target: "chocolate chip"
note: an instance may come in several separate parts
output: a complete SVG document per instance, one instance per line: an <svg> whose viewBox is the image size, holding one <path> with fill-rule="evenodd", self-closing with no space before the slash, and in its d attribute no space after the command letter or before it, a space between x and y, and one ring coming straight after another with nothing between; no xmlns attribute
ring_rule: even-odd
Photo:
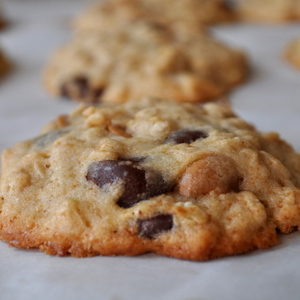
<svg viewBox="0 0 300 300"><path fill-rule="evenodd" d="M118 182L122 184L124 190L117 202L118 205L123 208L128 208L139 202L170 191L174 185L165 183L162 175L158 172L150 170L146 170L136 162L128 160L108 160L104 161L93 162L88 168L86 178L94 183L102 189L107 184L112 184Z"/></svg>
<svg viewBox="0 0 300 300"><path fill-rule="evenodd" d="M104 91L104 88L99 88L93 91L93 97L92 97L94 102L97 102L97 98L98 100L102 95Z"/></svg>
<svg viewBox="0 0 300 300"><path fill-rule="evenodd" d="M65 128L58 130L47 133L42 135L38 137L33 140L33 144L38 150L42 150L43 149L54 142L57 139L63 135L69 132L71 130L68 128Z"/></svg>
<svg viewBox="0 0 300 300"><path fill-rule="evenodd" d="M148 170L146 173L147 188L145 197L147 199L163 194L165 194L172 191L174 187L175 184L174 184L170 182L166 182L162 174L158 172Z"/></svg>
<svg viewBox="0 0 300 300"><path fill-rule="evenodd" d="M68 86L67 84L63 84L61 87L60 91L60 95L64 98L67 99L71 98L69 91Z"/></svg>
<svg viewBox="0 0 300 300"><path fill-rule="evenodd" d="M60 95L65 98L79 98L81 99L86 97L89 91L89 84L87 78L83 77L84 76L81 76L77 77L71 82L66 83L62 85L60 91Z"/></svg>
<svg viewBox="0 0 300 300"><path fill-rule="evenodd" d="M84 98L88 95L89 91L89 83L87 78L82 76L75 78L73 82L76 87L80 97L83 98Z"/></svg>
<svg viewBox="0 0 300 300"><path fill-rule="evenodd" d="M206 132L199 130L192 130L184 129L172 133L167 139L165 142L166 143L174 143L179 144L183 143L190 144L195 141L199 139L206 138L208 137L208 134Z"/></svg>
<svg viewBox="0 0 300 300"><path fill-rule="evenodd" d="M119 181L124 187L124 191L122 195L118 201L119 206L126 208L131 206L140 201L143 197L143 195L146 191L146 184L145 171L137 165L134 164L130 161L112 160L107 160L105 161L100 161L92 163L88 168L88 172L86 178L94 182L97 186L102 187L107 184L112 184Z"/></svg>
<svg viewBox="0 0 300 300"><path fill-rule="evenodd" d="M146 219L139 219L137 220L138 230L139 235L144 238L152 239L156 237L156 235L157 235L164 231L168 231L172 229L173 227L173 216L169 214L161 214L154 217Z"/></svg>
<svg viewBox="0 0 300 300"><path fill-rule="evenodd" d="M71 98L75 100L82 101L88 103L95 103L99 102L99 99L103 93L104 89L102 88L94 88L90 85L89 81L86 77L82 76L78 76L70 82L66 83L61 87L60 92L61 96L67 98Z"/></svg>

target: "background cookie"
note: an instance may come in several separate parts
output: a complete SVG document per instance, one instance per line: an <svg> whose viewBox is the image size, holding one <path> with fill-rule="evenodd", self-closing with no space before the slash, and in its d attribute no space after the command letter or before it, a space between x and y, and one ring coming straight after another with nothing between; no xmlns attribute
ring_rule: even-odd
<svg viewBox="0 0 300 300"><path fill-rule="evenodd" d="M298 20L300 20L300 0L241 0L237 2L237 13L242 20L257 22L268 22L272 23L281 22L288 22Z"/></svg>
<svg viewBox="0 0 300 300"><path fill-rule="evenodd" d="M138 102L129 102L119 106L81 107L69 116L62 116L45 128L39 137L19 144L2 154L2 175L0 185L0 238L16 247L37 247L49 254L65 255L70 254L77 257L93 255L135 255L151 251L163 255L192 260L204 260L270 246L277 242L276 228L283 232L290 232L300 225L299 156L275 134L261 135L251 126L236 117L228 107L208 103L202 107L170 101L146 99Z"/></svg>
<svg viewBox="0 0 300 300"><path fill-rule="evenodd" d="M300 69L300 38L296 38L291 42L290 43L285 50L284 55L284 56L290 64L299 69Z"/></svg>
<svg viewBox="0 0 300 300"><path fill-rule="evenodd" d="M196 37L192 35L182 35L159 23L147 22L142 21L101 34L96 34L90 31L79 34L67 45L55 53L46 68L44 80L47 89L53 96L62 96L81 101L94 103L99 102L121 103L131 99L139 99L146 96L171 98L183 102L201 102L210 100L225 94L237 84L245 80L248 70L245 55L241 52L226 46L203 32Z"/></svg>
<svg viewBox="0 0 300 300"><path fill-rule="evenodd" d="M188 22L193 24L193 27L198 27L204 25L227 22L233 19L233 14L230 10L225 2L221 0L182 0L178 1L166 0L162 1L156 0L107 0L92 5L75 20L74 24L75 30L93 30L104 31L114 27L126 26L130 22L140 19L144 19L169 23L183 23Z"/></svg>

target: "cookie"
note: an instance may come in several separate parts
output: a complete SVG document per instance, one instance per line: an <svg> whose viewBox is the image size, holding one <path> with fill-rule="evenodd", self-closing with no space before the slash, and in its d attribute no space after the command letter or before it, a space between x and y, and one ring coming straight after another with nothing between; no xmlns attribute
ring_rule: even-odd
<svg viewBox="0 0 300 300"><path fill-rule="evenodd" d="M181 0L177 1L171 0L110 0L98 2L92 5L77 18L74 22L74 26L76 30L90 30L105 31L114 27L123 27L134 21L141 19L145 19L153 21L159 21L176 24L177 22L184 23L188 22L193 24L195 28L201 25L208 25L225 22L233 20L233 13L225 1L219 0Z"/></svg>
<svg viewBox="0 0 300 300"><path fill-rule="evenodd" d="M202 102L210 100L225 94L236 85L244 81L247 76L248 70L246 57L242 52L231 48L214 39L204 31L199 35L182 35L173 31L170 27L157 23L142 21L101 34L89 31L77 35L69 44L55 52L45 70L44 78L45 86L49 93L55 96L61 96L90 103L104 102L111 103L122 103L130 99L139 99L143 97L157 97L170 98L183 102Z"/></svg>
<svg viewBox="0 0 300 300"><path fill-rule="evenodd" d="M237 13L242 20L257 22L276 23L289 22L293 21L300 20L300 0L241 0L237 2Z"/></svg>
<svg viewBox="0 0 300 300"><path fill-rule="evenodd" d="M300 38L296 38L291 42L289 44L286 48L284 54L284 56L289 63L298 69L300 69Z"/></svg>
<svg viewBox="0 0 300 300"><path fill-rule="evenodd" d="M300 159L298 154L275 133L263 134L236 116L228 107L211 103L202 106L159 99L145 99L141 101L130 101L121 105L81 106L69 115L60 116L57 120L47 125L38 137L18 144L2 153L2 174L0 184L0 238L15 247L24 248L36 247L48 254L81 257L96 255L137 255L150 252L172 257L191 260L206 260L246 252L256 248L265 248L277 243L277 230L287 233L300 226L300 171Z"/></svg>

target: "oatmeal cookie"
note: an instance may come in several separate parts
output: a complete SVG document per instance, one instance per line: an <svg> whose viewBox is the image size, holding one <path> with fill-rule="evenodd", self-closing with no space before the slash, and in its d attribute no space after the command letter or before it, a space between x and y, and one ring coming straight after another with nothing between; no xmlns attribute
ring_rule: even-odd
<svg viewBox="0 0 300 300"><path fill-rule="evenodd" d="M300 20L300 0L241 0L237 2L237 15L239 15L240 19L247 21L259 22L274 23L290 22L293 21Z"/></svg>
<svg viewBox="0 0 300 300"><path fill-rule="evenodd" d="M115 29L104 34L96 34L90 31L78 34L69 44L55 52L45 70L44 79L46 88L53 96L61 96L84 102L94 103L101 102L116 103L125 102L129 99L139 99L143 97L157 97L170 98L183 102L202 102L210 100L225 94L235 86L245 80L248 70L246 57L242 52L226 46L209 35L205 30L196 39L194 35L183 35L176 33L167 26L157 23L143 21L130 24L124 28Z"/></svg>
<svg viewBox="0 0 300 300"><path fill-rule="evenodd" d="M126 26L130 23L139 19L144 19L169 23L173 24L182 23L192 23L195 28L203 25L207 25L231 21L234 17L233 13L225 1L221 0L163 0L109 0L99 2L92 5L77 18L75 19L74 24L75 30L90 30L105 31L114 27L121 27Z"/></svg>
<svg viewBox="0 0 300 300"><path fill-rule="evenodd" d="M287 233L300 226L300 159L297 153L274 133L264 135L236 116L228 107L211 103L202 106L186 103L180 104L170 100L143 99L118 105L82 106L69 115L62 116L47 126L38 137L18 144L11 149L4 151L2 157L2 174L0 182L0 238L15 247L26 248L36 247L48 254L82 257L94 255L137 255L149 252L189 260L204 260L246 252L256 248L265 248L277 243L277 230Z"/></svg>

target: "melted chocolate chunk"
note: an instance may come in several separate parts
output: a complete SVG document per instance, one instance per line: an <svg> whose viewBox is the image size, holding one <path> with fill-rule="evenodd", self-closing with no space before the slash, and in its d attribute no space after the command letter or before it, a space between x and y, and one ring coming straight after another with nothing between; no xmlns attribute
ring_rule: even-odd
<svg viewBox="0 0 300 300"><path fill-rule="evenodd" d="M76 87L79 95L80 95L81 98L85 98L89 93L90 89L88 79L85 77L81 76L74 79L73 83Z"/></svg>
<svg viewBox="0 0 300 300"><path fill-rule="evenodd" d="M208 134L206 132L199 130L192 130L184 129L172 133L167 139L165 142L166 143L174 143L179 144L183 143L190 144L194 142L199 139L206 138L208 137Z"/></svg>
<svg viewBox="0 0 300 300"><path fill-rule="evenodd" d="M145 172L142 168L135 164L130 161L114 160L107 160L105 161L100 161L92 163L88 168L88 172L86 178L94 183L101 188L105 185L114 183L119 181L124 187L124 191L121 197L119 198L118 203L119 206L126 208L130 207L143 199L146 192L146 179Z"/></svg>
<svg viewBox="0 0 300 300"><path fill-rule="evenodd" d="M94 90L92 94L92 101L93 103L97 102L97 101L102 95L104 91L104 88L99 88L95 90Z"/></svg>
<svg viewBox="0 0 300 300"><path fill-rule="evenodd" d="M86 77L82 76L78 76L72 81L62 86L60 92L61 96L67 98L73 98L77 100L83 101L87 103L96 103L103 93L105 89L101 88L95 89L91 87L89 81Z"/></svg>
<svg viewBox="0 0 300 300"><path fill-rule="evenodd" d="M71 98L70 97L68 86L67 84L63 84L61 87L60 91L60 95L64 98L67 99Z"/></svg>
<svg viewBox="0 0 300 300"><path fill-rule="evenodd" d="M164 231L168 231L172 229L173 227L173 216L169 214L162 214L151 218L145 219L139 219L137 220L138 230L139 235L144 238L152 239L156 237L156 235L157 235Z"/></svg>
<svg viewBox="0 0 300 300"><path fill-rule="evenodd" d="M102 189L107 184L112 184L119 181L124 186L124 191L116 203L123 208L128 208L141 201L146 200L155 196L169 192L173 189L174 185L169 183L166 183L162 175L158 172L150 170L146 170L138 164L139 160L133 158L129 160L110 160L94 162L88 167L86 178L94 183Z"/></svg>
<svg viewBox="0 0 300 300"><path fill-rule="evenodd" d="M60 95L65 98L72 98L74 97L74 93L76 94L75 97L85 98L88 94L90 89L89 86L88 79L82 76L80 76L71 81L72 82L68 82L62 85L60 91Z"/></svg>
<svg viewBox="0 0 300 300"><path fill-rule="evenodd" d="M170 182L166 182L161 173L153 171L147 171L146 173L147 189L145 197L147 199L163 194L173 191L175 184L174 184Z"/></svg>

